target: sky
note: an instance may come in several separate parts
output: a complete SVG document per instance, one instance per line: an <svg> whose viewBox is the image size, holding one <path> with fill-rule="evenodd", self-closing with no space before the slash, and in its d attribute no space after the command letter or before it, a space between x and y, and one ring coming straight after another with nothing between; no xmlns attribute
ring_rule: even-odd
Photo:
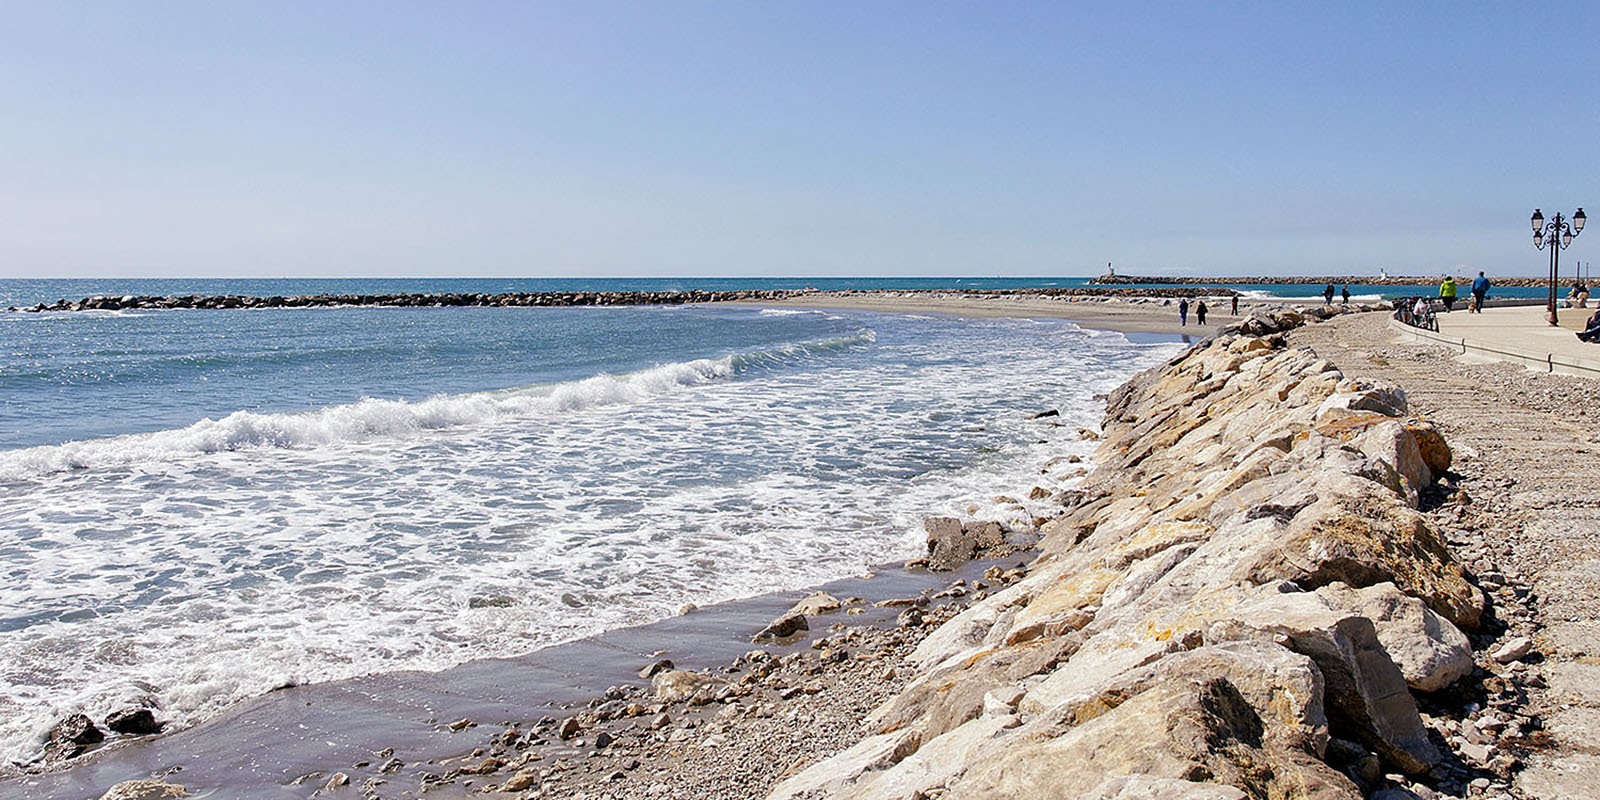
<svg viewBox="0 0 1600 800"><path fill-rule="evenodd" d="M446 2L97 2L0 0L0 277L1096 275L1111 261L1124 274L1435 274L1451 268L1531 275L1547 270L1548 255L1533 248L1528 216L1600 205L1600 111L1592 68L1600 9L1581 4L1533 8L1514 3L948 2L937 0ZM1563 252L1563 269L1600 253L1600 231Z"/></svg>

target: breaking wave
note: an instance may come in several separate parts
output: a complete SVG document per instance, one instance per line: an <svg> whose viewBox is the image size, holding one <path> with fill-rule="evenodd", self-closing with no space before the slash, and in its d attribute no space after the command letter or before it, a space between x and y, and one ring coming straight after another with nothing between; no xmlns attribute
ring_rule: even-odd
<svg viewBox="0 0 1600 800"><path fill-rule="evenodd" d="M877 338L870 329L863 329L849 336L788 345L767 350L661 365L631 373L597 375L577 381L454 395L441 395L417 401L365 398L353 403L298 413L235 412L219 419L204 419L184 428L35 447L0 453L0 481L17 481L63 471L127 466L195 455L263 448L309 448L388 437L397 437L512 418L575 412L596 407L632 404L725 379L747 371L865 346Z"/></svg>

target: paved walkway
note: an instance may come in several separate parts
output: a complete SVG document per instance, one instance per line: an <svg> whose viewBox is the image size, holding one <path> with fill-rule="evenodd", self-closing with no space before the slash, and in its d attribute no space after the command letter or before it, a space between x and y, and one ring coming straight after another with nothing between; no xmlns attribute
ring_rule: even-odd
<svg viewBox="0 0 1600 800"><path fill-rule="evenodd" d="M1600 345L1582 342L1574 336L1595 309L1559 309L1560 327L1550 327L1546 321L1547 309L1543 306L1521 306L1519 307L1489 308L1479 315L1459 312L1438 315L1440 333L1449 336L1518 345L1531 349L1577 358L1590 359L1600 363Z"/></svg>
<svg viewBox="0 0 1600 800"><path fill-rule="evenodd" d="M1487 664L1497 674L1482 681L1488 705L1503 704L1520 721L1539 720L1550 743L1524 752L1525 768L1516 771L1516 795L1529 798L1600 797L1600 381L1531 373L1507 363L1465 364L1446 347L1431 343L1400 344L1384 315L1359 314L1296 330L1292 342L1310 346L1352 376L1394 382L1406 389L1412 412L1432 419L1444 431L1457 457L1453 470L1463 491L1460 502L1431 512L1449 536L1453 551L1469 565L1495 600L1497 618L1506 625L1501 641L1520 635L1532 636L1537 653L1526 667ZM1542 307L1481 315L1451 314L1447 324L1485 338L1527 338L1560 347L1562 334L1540 331Z"/></svg>
<svg viewBox="0 0 1600 800"><path fill-rule="evenodd" d="M1461 311L1438 315L1439 331L1435 334L1394 323L1391 327L1415 340L1456 347L1463 361L1495 360L1519 363L1533 370L1600 378L1600 344L1581 342L1575 335L1595 309L1561 309L1558 315L1561 327L1550 327L1546 321L1545 306L1517 306L1486 309L1482 314L1471 314Z"/></svg>

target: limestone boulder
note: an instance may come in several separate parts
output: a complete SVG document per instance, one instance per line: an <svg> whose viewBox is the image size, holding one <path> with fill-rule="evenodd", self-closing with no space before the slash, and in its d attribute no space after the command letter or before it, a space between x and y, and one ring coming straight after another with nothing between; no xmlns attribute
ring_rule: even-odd
<svg viewBox="0 0 1600 800"><path fill-rule="evenodd" d="M1468 637L1452 624L1435 613L1419 600L1401 593L1394 584L1387 582L1357 590L1337 582L1317 591L1337 607L1373 620L1379 640L1401 671L1408 686L1416 691L1437 692L1473 671L1472 647Z"/></svg>
<svg viewBox="0 0 1600 800"><path fill-rule="evenodd" d="M1311 659L1322 673L1325 689L1325 707L1331 724L1349 732L1394 767L1410 774L1423 773L1439 762L1441 756L1429 739L1403 675L1379 640L1373 620L1343 611L1317 593L1296 591L1288 584L1265 587L1226 611L1226 621L1282 637L1286 647Z"/></svg>
<svg viewBox="0 0 1600 800"><path fill-rule="evenodd" d="M928 557L928 568L932 571L950 571L972 559L977 546L976 537L966 530L959 519L952 517L930 517L923 521L927 537Z"/></svg>
<svg viewBox="0 0 1600 800"><path fill-rule="evenodd" d="M1108 779L1086 793L1077 796L1077 800L1248 800L1249 796L1235 787L1210 783L1203 783L1171 778L1158 778L1146 775L1126 775Z"/></svg>

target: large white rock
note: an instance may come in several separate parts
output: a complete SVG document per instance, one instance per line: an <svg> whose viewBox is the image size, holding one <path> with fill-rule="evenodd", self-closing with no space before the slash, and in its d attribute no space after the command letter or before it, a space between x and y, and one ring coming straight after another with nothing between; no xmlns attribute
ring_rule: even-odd
<svg viewBox="0 0 1600 800"><path fill-rule="evenodd" d="M1339 582L1317 590L1337 607L1372 619L1380 641L1412 689L1425 692L1439 691L1470 673L1474 667L1471 644L1467 636L1447 620L1440 617L1419 600L1401 593L1394 584L1386 582L1361 589L1353 589Z"/></svg>

